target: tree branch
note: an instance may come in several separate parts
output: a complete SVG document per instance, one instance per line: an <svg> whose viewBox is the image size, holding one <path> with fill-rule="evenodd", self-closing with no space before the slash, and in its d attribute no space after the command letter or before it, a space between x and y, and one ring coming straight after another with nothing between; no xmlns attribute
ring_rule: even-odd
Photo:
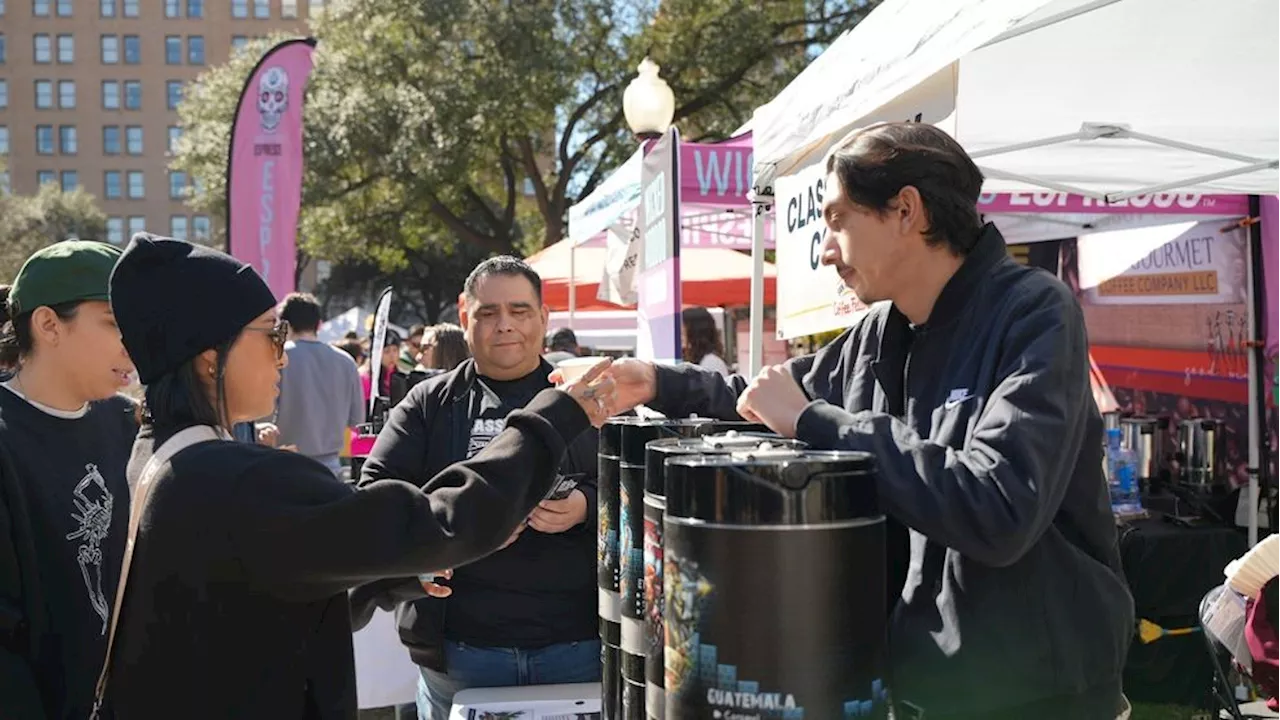
<svg viewBox="0 0 1280 720"><path fill-rule="evenodd" d="M429 211L460 239L491 252L502 252L510 249L510 242L497 237L483 234L476 231L454 213L432 192L426 193Z"/></svg>

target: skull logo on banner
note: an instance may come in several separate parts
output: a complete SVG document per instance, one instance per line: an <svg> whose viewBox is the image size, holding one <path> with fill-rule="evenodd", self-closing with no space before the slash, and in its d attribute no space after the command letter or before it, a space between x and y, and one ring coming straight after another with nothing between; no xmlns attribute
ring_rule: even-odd
<svg viewBox="0 0 1280 720"><path fill-rule="evenodd" d="M288 87L289 81L287 73L278 65L267 69L260 77L259 82L257 101L261 119L261 126L264 131L271 133L276 131L280 123L281 118L288 106Z"/></svg>

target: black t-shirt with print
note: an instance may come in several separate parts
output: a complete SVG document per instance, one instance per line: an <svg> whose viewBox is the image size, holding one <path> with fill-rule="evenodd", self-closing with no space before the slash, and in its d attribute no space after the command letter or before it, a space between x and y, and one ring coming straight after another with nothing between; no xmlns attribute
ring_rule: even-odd
<svg viewBox="0 0 1280 720"><path fill-rule="evenodd" d="M597 633L595 606L597 602L594 575L595 529L581 524L562 533L546 534L527 527L515 543L474 563L456 569L451 585L454 591L446 607L444 633L447 639L488 647L536 647L591 638ZM541 369L514 381L500 381L478 375L469 410L471 425L466 457L474 456L505 428L507 414L525 406L539 392L552 386Z"/></svg>
<svg viewBox="0 0 1280 720"><path fill-rule="evenodd" d="M121 396L90 404L82 414L57 415L36 407L6 387L0 390L0 470L6 477L0 478L0 511L9 519L7 531L0 539L0 553L20 568L17 578L0 571L0 612L20 615L27 648L8 648L25 655L49 718L85 718L92 707L93 691L105 652L107 633L128 529L130 492L125 473L136 431L133 402Z"/></svg>

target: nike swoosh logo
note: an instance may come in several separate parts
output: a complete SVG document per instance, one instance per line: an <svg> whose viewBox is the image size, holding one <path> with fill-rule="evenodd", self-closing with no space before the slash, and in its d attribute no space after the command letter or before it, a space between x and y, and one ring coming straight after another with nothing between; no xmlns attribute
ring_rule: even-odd
<svg viewBox="0 0 1280 720"><path fill-rule="evenodd" d="M949 399L945 401L944 408L948 410L955 408L973 397L971 394L964 397L956 399Z"/></svg>

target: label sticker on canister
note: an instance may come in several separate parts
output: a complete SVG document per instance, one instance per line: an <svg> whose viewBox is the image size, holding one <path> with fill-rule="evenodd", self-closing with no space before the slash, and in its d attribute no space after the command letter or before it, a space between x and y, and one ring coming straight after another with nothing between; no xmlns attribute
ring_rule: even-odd
<svg viewBox="0 0 1280 720"><path fill-rule="evenodd" d="M887 718L887 691L881 678L883 633L884 517L843 521L817 526L756 526L724 525L673 518L668 509L664 537L666 719L681 718Z"/></svg>

